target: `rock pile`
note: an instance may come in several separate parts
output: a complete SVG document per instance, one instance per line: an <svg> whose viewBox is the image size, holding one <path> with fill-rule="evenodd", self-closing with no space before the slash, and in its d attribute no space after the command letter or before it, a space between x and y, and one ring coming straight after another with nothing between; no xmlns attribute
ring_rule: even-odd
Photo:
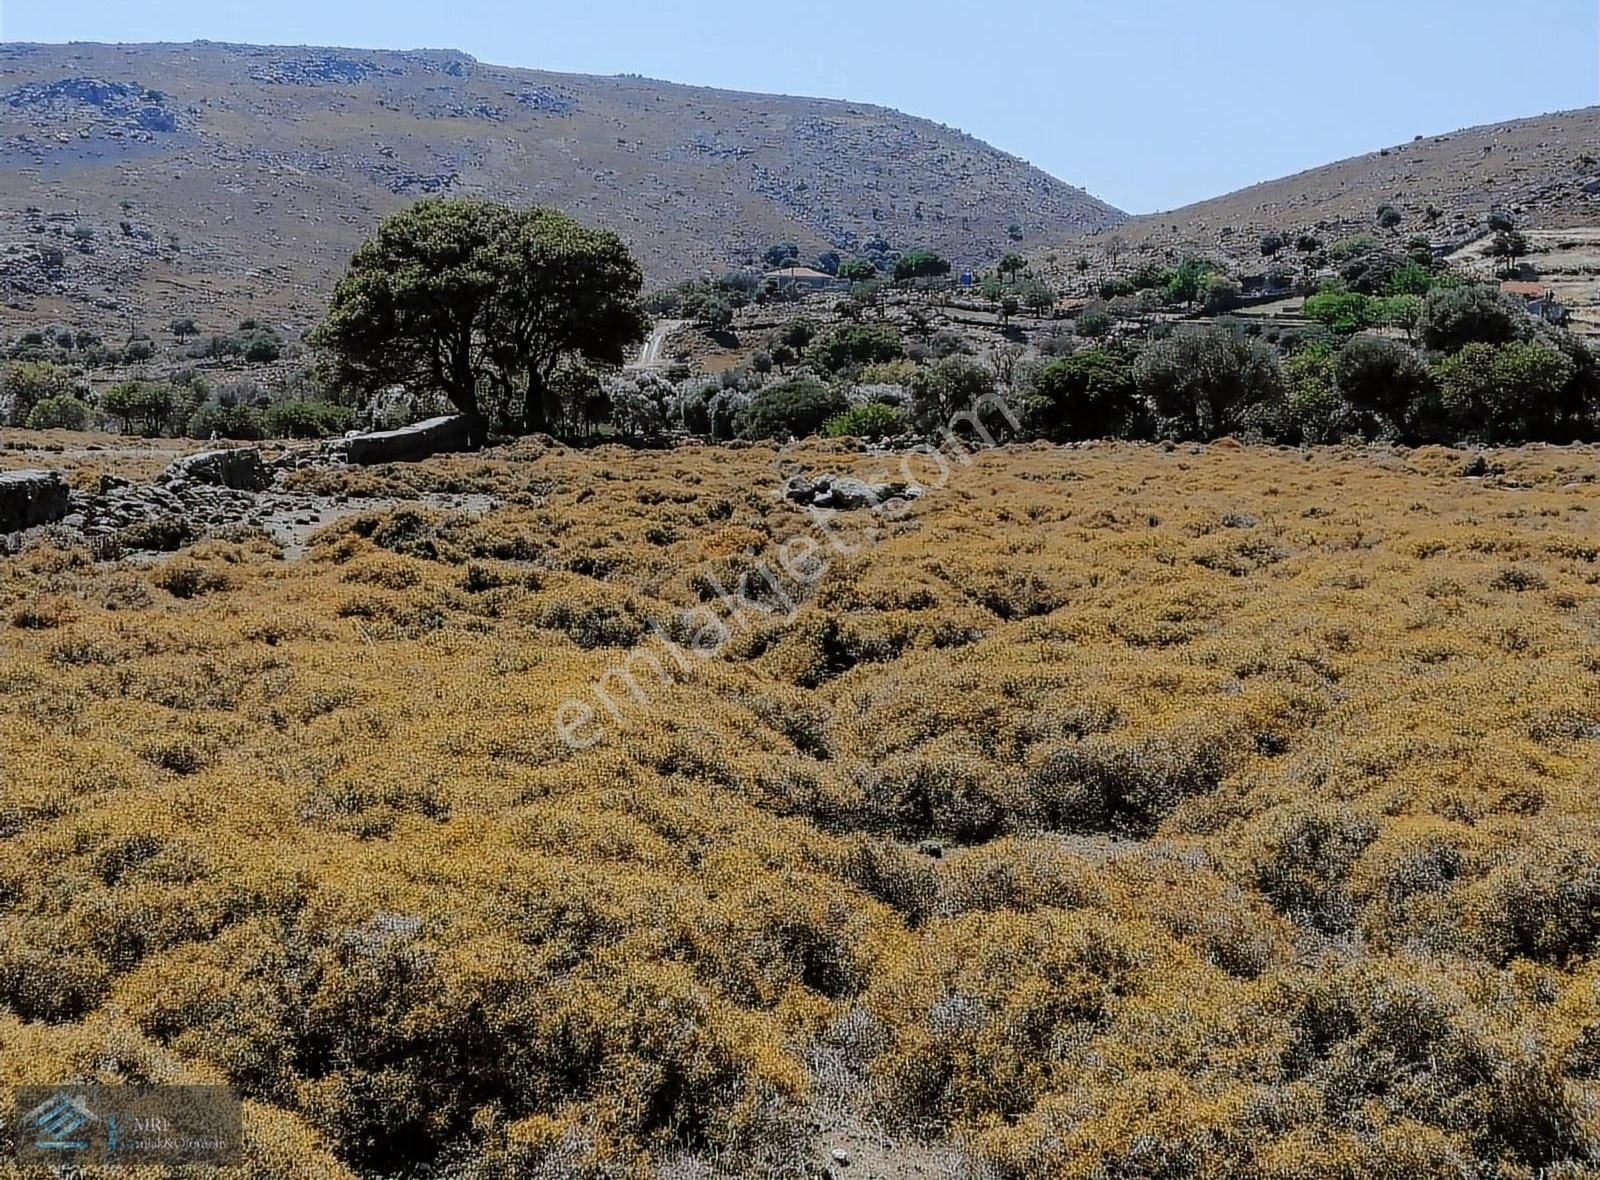
<svg viewBox="0 0 1600 1180"><path fill-rule="evenodd" d="M792 477L785 485L784 495L789 501L806 506L829 510L844 511L881 508L896 500L909 501L921 495L921 489L902 483L871 484L852 477L823 475L811 479L801 476Z"/></svg>
<svg viewBox="0 0 1600 1180"><path fill-rule="evenodd" d="M387 499L315 494L293 490L277 482L282 474L310 467L345 466L352 446L362 435L296 448L266 463L256 448L202 451L175 461L153 483L141 484L106 473L92 489L73 490L56 471L26 471L0 475L0 553L12 552L42 537L66 546L87 544L99 558L116 558L128 552L174 550L208 536L267 535L281 545L286 556L296 556L317 529L354 512L384 510L400 502ZM443 419L389 435L420 436L389 443L397 460L422 456L416 448L457 438L458 419ZM410 503L456 511L487 512L497 505L493 497L470 495L421 495Z"/></svg>
<svg viewBox="0 0 1600 1180"><path fill-rule="evenodd" d="M90 542L118 538L135 548L163 548L167 545L144 543L156 533L169 537L178 545L208 532L259 524L264 508L255 492L222 484L164 477L156 484L136 485L124 478L103 475L96 490L72 493L70 512L61 523L80 531Z"/></svg>

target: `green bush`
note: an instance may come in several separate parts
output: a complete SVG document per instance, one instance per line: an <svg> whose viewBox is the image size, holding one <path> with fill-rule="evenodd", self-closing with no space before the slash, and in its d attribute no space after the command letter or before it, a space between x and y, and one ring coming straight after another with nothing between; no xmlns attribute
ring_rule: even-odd
<svg viewBox="0 0 1600 1180"><path fill-rule="evenodd" d="M952 266L949 262L934 252L923 250L913 250L902 256L895 264L894 277L897 283L913 279L938 277L949 274Z"/></svg>
<svg viewBox="0 0 1600 1180"><path fill-rule="evenodd" d="M1346 262L1373 252L1378 249L1378 240L1370 235L1356 235L1335 242L1328 250L1328 255L1331 260L1338 263Z"/></svg>
<svg viewBox="0 0 1600 1180"><path fill-rule="evenodd" d="M1368 310L1374 326L1403 329L1409 332L1414 329L1420 318L1423 304L1420 296L1409 294L1382 296L1372 300Z"/></svg>
<svg viewBox="0 0 1600 1180"><path fill-rule="evenodd" d="M644 296L642 302L644 309L652 315L660 317L671 317L677 315L682 305L683 296L680 291L668 288L653 291Z"/></svg>
<svg viewBox="0 0 1600 1180"><path fill-rule="evenodd" d="M0 402L8 402L11 407L11 424L26 425L34 407L41 401L71 396L73 382L69 371L57 365L43 361L24 361L8 365L0 374Z"/></svg>
<svg viewBox="0 0 1600 1180"><path fill-rule="evenodd" d="M1276 352L1271 347L1221 326L1181 332L1149 346L1133 367L1136 385L1171 432L1187 438L1209 439L1234 432L1283 397L1283 379Z"/></svg>
<svg viewBox="0 0 1600 1180"><path fill-rule="evenodd" d="M905 355L904 342L899 333L890 328L864 325L854 325L839 328L812 344L809 355L813 362L826 371L837 373L850 368L895 360Z"/></svg>
<svg viewBox="0 0 1600 1180"><path fill-rule="evenodd" d="M1341 394L1354 409L1375 419L1381 426L1406 439L1415 439L1427 427L1433 390L1433 377L1427 366L1414 350L1395 340L1375 335L1359 335L1350 340L1334 359L1334 376Z"/></svg>
<svg viewBox="0 0 1600 1180"><path fill-rule="evenodd" d="M239 405L226 406L213 404L201 407L189 418L186 429L188 437L206 440L214 435L219 438L250 441L259 440L266 436L260 415L251 407Z"/></svg>
<svg viewBox="0 0 1600 1180"><path fill-rule="evenodd" d="M1130 356L1119 349L1088 349L1046 364L1033 375L1030 394L1024 407L1024 421L1031 432L1055 442L1078 441L1099 438L1125 437L1131 432L1140 409Z"/></svg>
<svg viewBox="0 0 1600 1180"><path fill-rule="evenodd" d="M354 425L354 415L348 408L325 401L304 400L274 402L264 414L264 426L267 436L278 438L319 438L343 434Z"/></svg>
<svg viewBox="0 0 1600 1180"><path fill-rule="evenodd" d="M1560 351L1540 343L1513 343L1500 346L1473 342L1439 364L1438 375L1442 408L1452 428L1476 440L1496 444L1530 441L1571 441L1562 434L1574 428L1573 417L1581 415L1583 406L1569 404L1567 396L1576 372L1574 364Z"/></svg>
<svg viewBox="0 0 1600 1180"><path fill-rule="evenodd" d="M1341 334L1352 334L1372 325L1371 301L1368 296L1356 292L1326 289L1306 299L1304 310L1306 317L1323 324Z"/></svg>
<svg viewBox="0 0 1600 1180"><path fill-rule="evenodd" d="M682 314L693 320L700 326L715 331L722 331L732 326L735 311L726 299L710 291L696 290L684 297L681 306Z"/></svg>
<svg viewBox="0 0 1600 1180"><path fill-rule="evenodd" d="M58 429L80 431L89 429L91 414L90 407L81 399L71 396L58 396L43 399L33 406L27 417L26 424L29 429L38 430Z"/></svg>
<svg viewBox="0 0 1600 1180"><path fill-rule="evenodd" d="M932 431L947 427L957 415L972 410L975 405L994 393L996 377L990 368L966 357L957 355L944 358L914 374L909 383L913 421L922 428Z"/></svg>
<svg viewBox="0 0 1600 1180"><path fill-rule="evenodd" d="M1221 274L1214 274L1207 277L1202 288L1204 310L1209 314L1216 315L1228 312L1238 307L1242 299L1242 289L1240 284L1231 277Z"/></svg>
<svg viewBox="0 0 1600 1180"><path fill-rule="evenodd" d="M1208 278L1214 274L1220 273L1221 269L1217 264L1203 259L1191 257L1183 261L1169 279L1165 289L1165 296L1168 302L1173 304L1190 305L1198 303L1205 293Z"/></svg>
<svg viewBox="0 0 1600 1180"><path fill-rule="evenodd" d="M1402 265L1392 272L1386 285L1384 293L1391 296L1424 296L1441 284L1441 275L1429 266L1413 260Z"/></svg>
<svg viewBox="0 0 1600 1180"><path fill-rule="evenodd" d="M803 350L812 343L816 335L816 325L809 320L799 319L786 324L779 334L778 338L781 344L795 351Z"/></svg>
<svg viewBox="0 0 1600 1180"><path fill-rule="evenodd" d="M814 379L801 378L764 389L737 417L737 428L742 438L767 439L787 435L804 437L818 433L828 421L847 409L842 392Z"/></svg>
<svg viewBox="0 0 1600 1180"><path fill-rule="evenodd" d="M1423 345L1432 351L1455 352L1471 343L1502 344L1525 339L1531 334L1532 321L1523 308L1502 294L1497 287L1481 284L1441 288L1431 292L1424 300L1417 325L1418 335Z"/></svg>
<svg viewBox="0 0 1600 1180"><path fill-rule="evenodd" d="M1145 291L1149 290L1164 291L1173 280L1173 271L1154 262L1145 262L1129 278L1136 291Z"/></svg>
<svg viewBox="0 0 1600 1180"><path fill-rule="evenodd" d="M1080 312L1073 322L1073 329L1076 334L1087 339L1099 340L1109 336L1115 326L1115 320L1104 304L1091 304Z"/></svg>
<svg viewBox="0 0 1600 1180"><path fill-rule="evenodd" d="M904 432L907 420L901 410L883 403L868 403L852 407L843 413L830 418L825 424L825 433L831 437L853 437L875 440L898 435Z"/></svg>
<svg viewBox="0 0 1600 1180"><path fill-rule="evenodd" d="M1348 261L1341 267L1340 274L1348 289L1367 295L1378 295L1387 290L1396 274L1411 263L1400 255L1381 250L1366 252Z"/></svg>
<svg viewBox="0 0 1600 1180"><path fill-rule="evenodd" d="M175 388L170 383L142 380L131 380L111 387L103 396L101 404L105 413L119 420L125 433L137 428L147 435L158 435L166 428L173 416L178 400Z"/></svg>
<svg viewBox="0 0 1600 1180"><path fill-rule="evenodd" d="M1285 397L1267 430L1268 434L1278 441L1292 445L1316 445L1336 442L1352 430L1349 407L1339 393L1334 376L1334 351L1326 345L1312 345L1293 355L1284 363Z"/></svg>
<svg viewBox="0 0 1600 1180"><path fill-rule="evenodd" d="M241 359L247 363L258 364L272 363L282 356L283 340L276 332L253 321L246 321L237 334L215 335L189 349L189 356L198 359Z"/></svg>

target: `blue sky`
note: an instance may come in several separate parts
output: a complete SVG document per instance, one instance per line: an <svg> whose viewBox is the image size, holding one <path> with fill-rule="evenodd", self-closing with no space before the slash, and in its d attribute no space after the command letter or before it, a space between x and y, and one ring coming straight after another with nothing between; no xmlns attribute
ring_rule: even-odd
<svg viewBox="0 0 1600 1180"><path fill-rule="evenodd" d="M1094 0L1024 5L947 0L738 0L253 0L0 0L0 40L218 40L395 48L450 47L499 64L588 73L634 73L695 84L871 101L958 126L1134 213L1165 209L1382 146L1469 125L1600 103L1600 1L1588 0Z"/></svg>

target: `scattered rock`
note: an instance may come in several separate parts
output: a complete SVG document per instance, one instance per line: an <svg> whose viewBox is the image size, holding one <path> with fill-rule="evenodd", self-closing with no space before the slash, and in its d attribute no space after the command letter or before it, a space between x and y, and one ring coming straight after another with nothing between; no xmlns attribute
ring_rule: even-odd
<svg viewBox="0 0 1600 1180"><path fill-rule="evenodd" d="M882 507L895 500L911 500L920 496L921 489L901 483L870 484L852 477L824 475L811 479L801 476L792 477L785 485L784 498L798 504L830 510L847 511Z"/></svg>

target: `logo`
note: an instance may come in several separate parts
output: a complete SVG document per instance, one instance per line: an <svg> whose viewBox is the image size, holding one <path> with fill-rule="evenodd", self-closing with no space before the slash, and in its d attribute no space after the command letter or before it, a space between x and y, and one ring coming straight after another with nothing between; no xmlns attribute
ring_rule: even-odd
<svg viewBox="0 0 1600 1180"><path fill-rule="evenodd" d="M187 1165L227 1166L239 1162L242 1155L242 1106L224 1086L122 1086L89 1084L48 1087L22 1087L15 1094L12 1141L16 1163L71 1167L104 1165L169 1167Z"/></svg>
<svg viewBox="0 0 1600 1180"><path fill-rule="evenodd" d="M87 1150L90 1142L85 1138L73 1138L84 1128L98 1119L82 1098L68 1093L56 1093L23 1116L24 1124L33 1128L36 1134L33 1145L37 1150L48 1151Z"/></svg>

